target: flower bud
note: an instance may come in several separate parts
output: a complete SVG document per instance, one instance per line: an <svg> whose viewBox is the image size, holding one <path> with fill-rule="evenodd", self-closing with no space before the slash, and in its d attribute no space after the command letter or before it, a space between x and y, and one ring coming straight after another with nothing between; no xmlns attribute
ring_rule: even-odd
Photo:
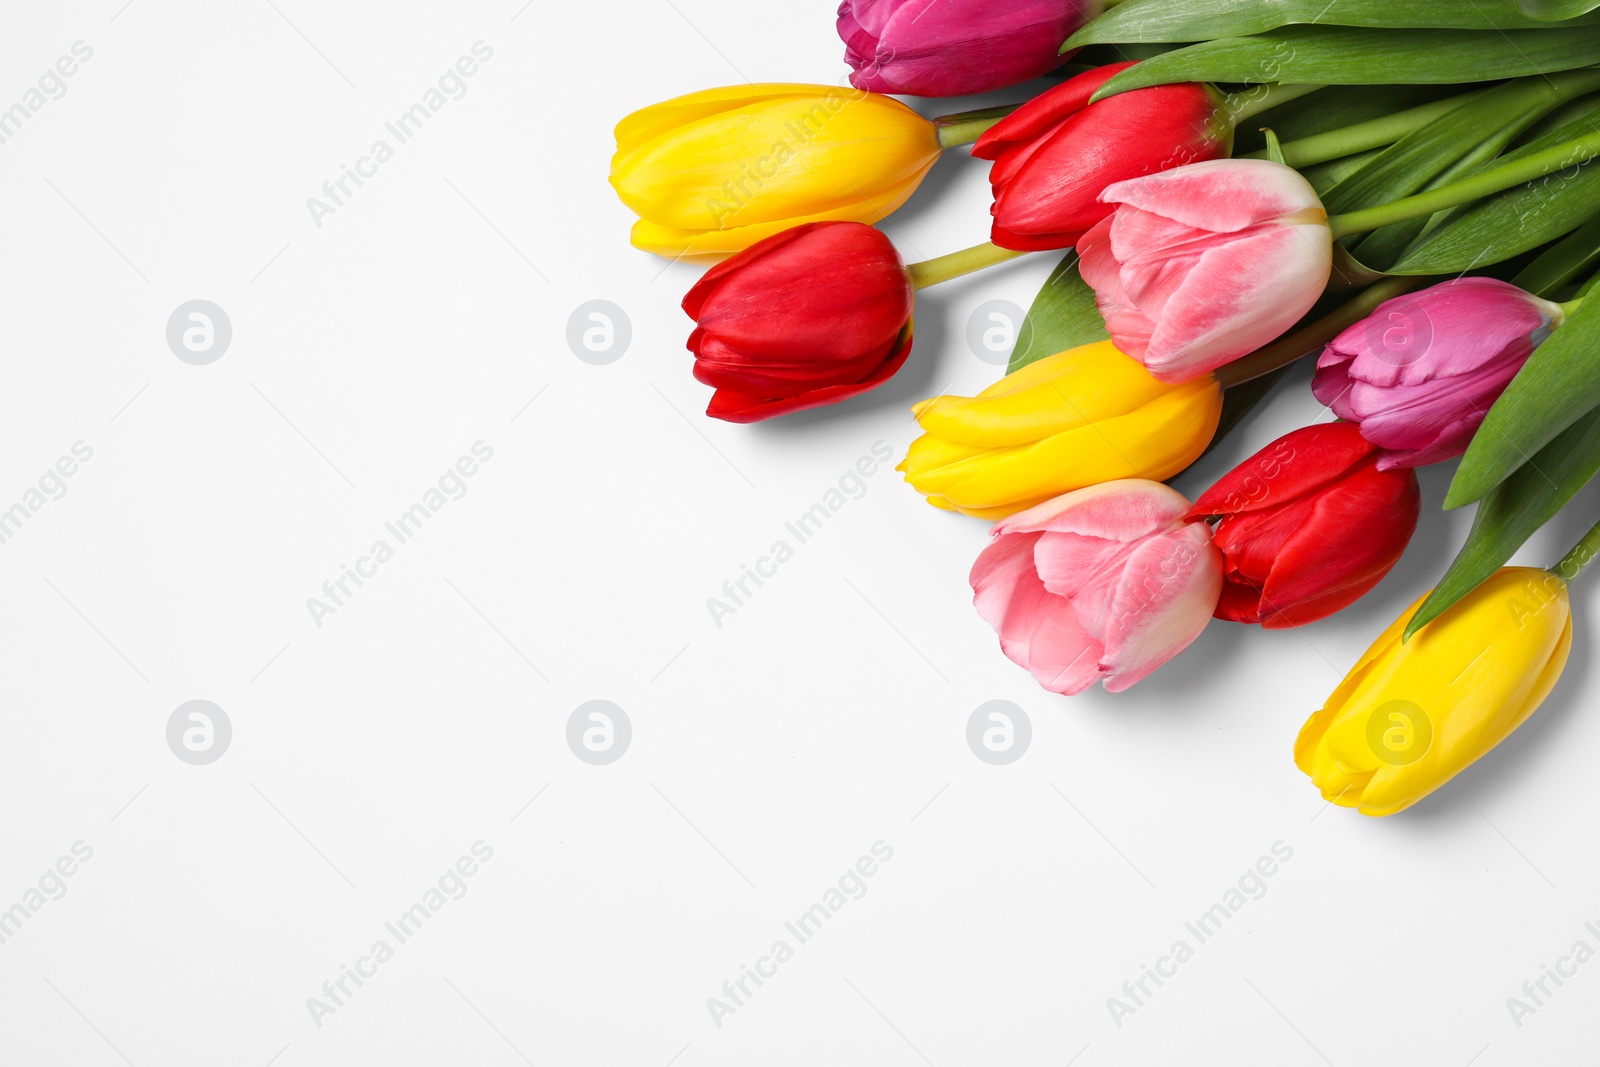
<svg viewBox="0 0 1600 1067"><path fill-rule="evenodd" d="M1072 696L1102 680L1110 693L1126 689L1186 648L1204 629L1214 609L1222 581L1222 562L1205 525L1184 523L1189 501L1161 483L1133 479L1108 482L1061 496L1000 522L969 575L978 613L998 631L1003 652L1048 690Z"/></svg>
<svg viewBox="0 0 1600 1067"><path fill-rule="evenodd" d="M1422 466L1461 456L1492 405L1534 350L1563 319L1562 308L1505 282L1484 276L1451 280L1383 302L1368 317L1338 334L1320 356L1311 390L1341 418L1357 423L1366 439L1382 449L1379 468Z"/></svg>
<svg viewBox="0 0 1600 1067"><path fill-rule="evenodd" d="M1398 561L1417 527L1421 493L1413 471L1377 469L1377 451L1351 423L1339 422L1304 427L1286 434L1226 474L1196 500L1189 521L1216 519L1213 538L1225 561L1223 592L1215 613L1219 619L1285 629L1315 621L1344 608L1374 587Z"/></svg>
<svg viewBox="0 0 1600 1067"><path fill-rule="evenodd" d="M992 240L1003 247L1019 250L1067 248L1113 211L1113 205L1100 201L1101 193L1114 183L1195 162L1225 157L1231 151L1232 127L1216 91L1196 82L1135 89L1091 104L1088 100L1110 77L1134 64L1118 62L1076 76L1033 99L989 129L974 145L973 156L995 161L990 174L994 198Z"/></svg>
<svg viewBox="0 0 1600 1067"><path fill-rule="evenodd" d="M942 396L923 401L912 409L924 433L912 443L900 468L908 482L935 506L989 519L1001 518L1073 490L1117 479L1165 480L1194 462L1209 444L1221 417L1222 388L1209 374L1180 385L1163 384L1105 340L1044 358L1011 373L973 397Z"/></svg>
<svg viewBox="0 0 1600 1067"><path fill-rule="evenodd" d="M766 239L711 268L684 298L682 308L698 323L687 344L695 356L694 377L716 389L706 414L732 422L751 422L844 399L880 385L898 370L910 352L913 293L908 275L887 236L861 223L826 222L803 225Z"/></svg>
<svg viewBox="0 0 1600 1067"><path fill-rule="evenodd" d="M1217 159L1117 183L1106 189L1101 198L1118 207L1078 242L1081 275L1096 291L1097 303L1118 346L1164 381L1180 382L1215 369L1276 339L1312 308L1325 289L1332 267L1332 238L1323 206L1311 186L1293 169L1270 161Z"/></svg>
<svg viewBox="0 0 1600 1067"><path fill-rule="evenodd" d="M1100 0L1020 0L1000 6L986 0L844 0L838 10L837 30L847 47L845 61L852 67L851 84L877 92L933 97L978 94L1023 82L1054 69L1074 53L1060 54L1060 45L1099 12Z"/></svg>
<svg viewBox="0 0 1600 1067"><path fill-rule="evenodd" d="M1440 787L1503 740L1541 704L1562 673L1572 642L1571 610L1565 583L1547 570L1507 566L1403 642L1404 625L1426 597L1420 599L1375 641L1323 706L1304 725L1295 744L1294 760L1329 802L1378 817L1403 810Z"/></svg>
<svg viewBox="0 0 1600 1067"><path fill-rule="evenodd" d="M873 223L887 216L911 195L941 152L934 125L898 101L876 94L821 85L756 84L696 92L636 111L617 125L610 180L624 204L639 216L630 238L636 247L668 257L726 255L793 226L813 221L840 220Z"/></svg>

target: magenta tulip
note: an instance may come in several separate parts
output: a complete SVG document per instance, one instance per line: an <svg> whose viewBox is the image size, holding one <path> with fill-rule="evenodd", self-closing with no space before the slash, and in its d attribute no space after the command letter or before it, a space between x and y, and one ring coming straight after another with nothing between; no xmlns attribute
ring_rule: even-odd
<svg viewBox="0 0 1600 1067"><path fill-rule="evenodd" d="M1048 690L1070 696L1103 681L1109 692L1125 690L1183 650L1201 633L1217 606L1223 584L1223 560L1205 523L1185 524L1191 505L1185 497L1159 482L1130 479L1107 482L1062 495L1004 520L993 529L992 542L980 555L969 574L977 610L999 633L1002 651Z"/></svg>
<svg viewBox="0 0 1600 1067"><path fill-rule="evenodd" d="M856 88L884 93L937 97L980 93L1020 83L1050 71L1075 53L1058 53L1061 44L1099 12L1101 0L1020 0L1000 6L988 0L844 0L838 11L837 30L847 47L845 61L852 67L851 82Z"/></svg>
<svg viewBox="0 0 1600 1067"><path fill-rule="evenodd" d="M1188 381L1244 355L1281 335L1312 307L1323 292L1332 270L1332 240L1324 208L1311 186L1293 169L1267 160L1219 159L1196 163L1112 184L1100 196L1117 208L1078 241L1082 276L1096 291L1097 302L1117 347L1143 364L1155 378L1169 382Z"/></svg>
<svg viewBox="0 0 1600 1067"><path fill-rule="evenodd" d="M1382 450L1377 468L1417 467L1462 455L1488 410L1535 349L1563 319L1562 308L1505 282L1483 276L1448 281L1380 303L1370 316L1346 329L1329 343L1320 358L1312 386L1315 397L1342 418L1358 424L1363 437Z"/></svg>

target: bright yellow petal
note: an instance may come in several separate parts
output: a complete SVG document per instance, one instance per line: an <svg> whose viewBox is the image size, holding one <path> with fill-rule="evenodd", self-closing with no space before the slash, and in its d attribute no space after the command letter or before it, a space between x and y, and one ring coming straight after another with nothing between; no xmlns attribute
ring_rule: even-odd
<svg viewBox="0 0 1600 1067"><path fill-rule="evenodd" d="M825 212L722 230L683 230L640 219L633 226L630 241L636 248L674 259L683 258L691 262L708 261L724 258L768 237L798 225L821 221L852 221L870 224L881 220L900 206L914 192L917 182L912 182L872 201L862 200Z"/></svg>
<svg viewBox="0 0 1600 1067"><path fill-rule="evenodd" d="M1008 514L1069 491L1120 478L1143 478L1162 482L1191 464L1210 442L1220 416L1221 390L1213 380L1204 379L1173 388L1131 413L1063 432L1030 445L991 450L921 473L918 485L927 484L960 509L1007 509Z"/></svg>
<svg viewBox="0 0 1600 1067"><path fill-rule="evenodd" d="M850 100L838 92L828 97L770 97L661 131L614 159L612 182L623 202L643 218L665 226L695 230L715 230L810 215L873 200L924 175L940 151L932 125L897 102L873 95Z"/></svg>
<svg viewBox="0 0 1600 1067"><path fill-rule="evenodd" d="M976 395L983 398L1003 395L1023 389L1029 389L1050 380L1093 371L1104 364L1114 364L1126 361L1137 363L1117 349L1112 341L1104 340L1066 350L1040 359L1002 377Z"/></svg>
<svg viewBox="0 0 1600 1067"><path fill-rule="evenodd" d="M926 431L949 439L987 447L1001 447L1024 444L1128 414L1173 391L1175 387L1155 380L1138 362L1113 350L1092 346L1050 357L1047 371L1028 374L1038 363L1007 376L976 397L939 396L918 410L918 421Z"/></svg>
<svg viewBox="0 0 1600 1067"><path fill-rule="evenodd" d="M619 155L630 152L646 141L676 127L737 108L752 101L776 97L825 97L840 90L832 86L797 83L761 83L712 88L687 94L651 105L629 114L616 125L615 132Z"/></svg>
<svg viewBox="0 0 1600 1067"><path fill-rule="evenodd" d="M1363 814L1386 815L1405 809L1444 784L1503 740L1539 705L1559 675L1570 645L1571 621L1565 587L1545 571L1531 568L1504 568L1402 645L1399 637L1416 604L1380 637L1330 698L1327 706L1307 723L1296 746L1296 760L1327 797L1339 787L1360 786L1356 802Z"/></svg>

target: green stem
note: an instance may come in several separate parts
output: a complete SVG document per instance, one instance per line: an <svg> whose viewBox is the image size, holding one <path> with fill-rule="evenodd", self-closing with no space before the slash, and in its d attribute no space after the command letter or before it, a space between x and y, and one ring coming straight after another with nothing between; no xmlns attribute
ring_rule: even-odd
<svg viewBox="0 0 1600 1067"><path fill-rule="evenodd" d="M974 143L985 131L1022 105L1013 104L998 107L952 114L934 119L935 131L941 148L949 148Z"/></svg>
<svg viewBox="0 0 1600 1067"><path fill-rule="evenodd" d="M1259 113L1324 88L1324 84L1287 84L1271 83L1258 85L1224 96L1224 105L1235 122L1243 121Z"/></svg>
<svg viewBox="0 0 1600 1067"><path fill-rule="evenodd" d="M1570 583L1600 552L1600 523L1595 523L1550 571L1564 582Z"/></svg>
<svg viewBox="0 0 1600 1067"><path fill-rule="evenodd" d="M1430 279L1424 276L1395 276L1373 284L1353 299L1314 322L1218 369L1214 375L1225 389L1263 376L1319 350L1345 329L1366 317L1381 303L1417 287Z"/></svg>
<svg viewBox="0 0 1600 1067"><path fill-rule="evenodd" d="M1331 217L1328 222L1336 239L1449 209L1537 179L1557 170L1585 165L1600 153L1600 129L1585 135L1483 171L1471 177L1388 203Z"/></svg>
<svg viewBox="0 0 1600 1067"><path fill-rule="evenodd" d="M919 290L1008 260L1026 253L1003 248L990 242L986 243L910 265L906 269L911 279L913 288Z"/></svg>
<svg viewBox="0 0 1600 1067"><path fill-rule="evenodd" d="M1472 92L1418 106L1389 115L1292 141L1283 145L1285 159L1289 166L1300 167L1344 157L1391 144L1408 134L1438 119L1486 90ZM1246 158L1267 158L1265 150L1247 154Z"/></svg>

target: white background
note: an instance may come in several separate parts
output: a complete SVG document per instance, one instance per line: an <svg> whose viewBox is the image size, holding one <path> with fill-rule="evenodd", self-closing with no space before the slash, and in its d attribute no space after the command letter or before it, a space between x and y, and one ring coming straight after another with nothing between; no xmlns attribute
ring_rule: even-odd
<svg viewBox="0 0 1600 1067"><path fill-rule="evenodd" d="M736 614L715 627L705 604L882 439L900 456L915 431L907 406L933 391L974 392L997 374L964 343L968 315L989 298L1027 304L1055 257L1034 257L921 294L914 356L886 388L830 410L748 428L706 420L677 302L699 272L628 248L629 218L605 183L613 123L633 107L699 88L751 79L838 82L844 71L828 3L753 5L717 0L308 4L305 0L105 0L8 6L0 21L0 108L15 102L80 39L94 55L0 150L6 221L0 264L0 508L11 506L80 439L94 454L0 551L6 737L0 749L0 910L18 902L78 840L94 854L0 949L0 1063L33 1065L675 1064L1549 1064L1592 1058L1600 963L1587 964L1518 1028L1505 1003L1600 921L1593 809L1595 590L1577 586L1575 655L1553 698L1515 737L1417 810L1380 822L1326 807L1290 758L1294 734L1375 634L1441 573L1469 518L1438 513L1449 470L1423 471L1426 515L1406 560L1357 608L1296 633L1214 624L1185 655L1128 694L1057 698L1003 658L964 581L986 525L933 510L886 468ZM974 244L987 236L985 165L951 154L888 229L909 260ZM318 628L306 604L481 439L494 454L419 534ZM480 39L494 57L320 229L305 206ZM1293 858L1135 1014L1115 1025L1106 1001L1158 957L1280 840ZM879 840L894 857L737 1012L714 1023L707 1005ZM480 839L494 857L320 1027L307 1004ZM1179 486L1190 493L1284 430L1324 417L1300 376ZM609 767L581 763L564 741L569 714L589 699L615 700L633 722L632 747ZM969 714L990 699L1015 701L1032 719L1032 747L1009 767L980 763L964 740ZM226 309L234 340L211 366L181 363L164 339L172 310L197 297ZM216 701L234 727L223 759L191 767L166 746L167 718L188 699ZM634 339L615 364L582 363L565 344L568 315L594 298L625 308ZM1588 495L1526 554L1549 563L1595 511Z"/></svg>

